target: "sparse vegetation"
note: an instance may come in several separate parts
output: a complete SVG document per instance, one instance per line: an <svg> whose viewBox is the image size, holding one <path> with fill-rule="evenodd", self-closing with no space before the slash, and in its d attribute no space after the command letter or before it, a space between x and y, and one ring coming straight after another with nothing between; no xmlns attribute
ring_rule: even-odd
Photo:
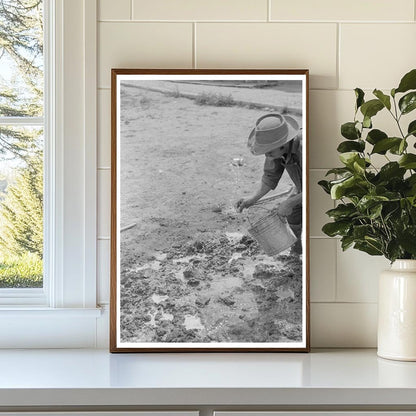
<svg viewBox="0 0 416 416"><path fill-rule="evenodd" d="M223 107L227 107L235 105L235 102L231 94L227 95L210 93L205 93L205 92L197 95L195 99L196 104L201 105L205 105Z"/></svg>
<svg viewBox="0 0 416 416"><path fill-rule="evenodd" d="M139 102L141 107L146 109L149 108L150 104L151 104L151 100L148 97L144 96L140 98Z"/></svg>
<svg viewBox="0 0 416 416"><path fill-rule="evenodd" d="M175 86L175 90L170 91L167 93L166 94L167 96L175 98L178 98L182 96L179 90L178 86Z"/></svg>

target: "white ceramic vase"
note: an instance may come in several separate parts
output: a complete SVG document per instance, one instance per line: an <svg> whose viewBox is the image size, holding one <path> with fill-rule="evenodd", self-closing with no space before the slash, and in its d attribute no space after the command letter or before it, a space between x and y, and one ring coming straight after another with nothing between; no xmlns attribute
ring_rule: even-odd
<svg viewBox="0 0 416 416"><path fill-rule="evenodd" d="M378 356L388 359L407 361L416 361L416 260L396 260L391 266L390 270L383 271L380 276L379 283L378 324Z"/></svg>

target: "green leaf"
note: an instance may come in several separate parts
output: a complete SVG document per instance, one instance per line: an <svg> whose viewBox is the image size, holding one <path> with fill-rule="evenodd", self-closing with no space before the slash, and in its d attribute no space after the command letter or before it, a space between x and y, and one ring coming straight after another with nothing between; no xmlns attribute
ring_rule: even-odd
<svg viewBox="0 0 416 416"><path fill-rule="evenodd" d="M341 198L348 193L348 190L352 191L352 188L356 188L353 192L349 192L354 194L358 190L357 185L361 184L359 178L355 176L352 176L348 178L344 178L340 181L336 181L332 182L334 184L332 185L330 194L332 199L336 200Z"/></svg>
<svg viewBox="0 0 416 416"><path fill-rule="evenodd" d="M416 195L416 174L413 174L405 180L407 187L408 188L406 193L407 197L408 195L413 196L411 195Z"/></svg>
<svg viewBox="0 0 416 416"><path fill-rule="evenodd" d="M341 135L345 138L349 140L355 140L361 137L360 131L358 130L356 126L357 122L348 122L341 125Z"/></svg>
<svg viewBox="0 0 416 416"><path fill-rule="evenodd" d="M384 213L384 217L385 221L387 221L392 220L394 223L396 220L397 216L398 216L400 211L399 204L397 203L391 203L393 204L386 205L386 208Z"/></svg>
<svg viewBox="0 0 416 416"><path fill-rule="evenodd" d="M384 107L383 103L381 102L377 99L373 99L366 102L360 107L361 111L364 116L365 117L370 118L376 115L379 111L383 109Z"/></svg>
<svg viewBox="0 0 416 416"><path fill-rule="evenodd" d="M410 253L414 255L416 254L416 227L412 226L407 228L399 235L398 242L403 249L405 251Z"/></svg>
<svg viewBox="0 0 416 416"><path fill-rule="evenodd" d="M362 251L370 255L375 256L381 255L383 254L381 250L381 249L375 247L367 242L356 242L354 246L355 249Z"/></svg>
<svg viewBox="0 0 416 416"><path fill-rule="evenodd" d="M382 212L383 206L380 202L379 204L377 204L370 209L370 213L369 218L373 220L374 220L380 217Z"/></svg>
<svg viewBox="0 0 416 416"><path fill-rule="evenodd" d="M365 142L361 140L357 141L347 141L341 142L337 148L337 151L341 153L350 152L352 151L363 152L365 148Z"/></svg>
<svg viewBox="0 0 416 416"><path fill-rule="evenodd" d="M380 202L385 201L390 201L387 197L379 195L364 195L361 199L357 205L358 209L364 212L369 209L376 205Z"/></svg>
<svg viewBox="0 0 416 416"><path fill-rule="evenodd" d="M346 152L339 155L339 157L340 161L347 166L352 167L354 162L361 157L359 155L357 152Z"/></svg>
<svg viewBox="0 0 416 416"><path fill-rule="evenodd" d="M401 198L400 201L400 206L402 209L401 215L402 219L406 219L407 217L407 212L405 210L407 209L409 202L407 198Z"/></svg>
<svg viewBox="0 0 416 416"><path fill-rule="evenodd" d="M354 238L351 236L347 236L349 235L342 237L341 242L341 246L343 251L347 250L349 248L353 245L354 241Z"/></svg>
<svg viewBox="0 0 416 416"><path fill-rule="evenodd" d="M387 245L387 253L386 257L391 261L395 261L397 258L401 258L402 256L402 251L398 242L397 239L392 239Z"/></svg>
<svg viewBox="0 0 416 416"><path fill-rule="evenodd" d="M406 181L407 183L410 187L415 186L416 186L416 174L413 174L407 178Z"/></svg>
<svg viewBox="0 0 416 416"><path fill-rule="evenodd" d="M331 169L326 172L326 176L331 175L329 174L343 175L347 173L351 173L352 171L351 169L346 167L341 167L343 168L335 168Z"/></svg>
<svg viewBox="0 0 416 416"><path fill-rule="evenodd" d="M374 145L381 140L382 140L388 137L388 136L386 133L382 131L377 129L374 129L370 131L367 136L366 141L373 145Z"/></svg>
<svg viewBox="0 0 416 416"><path fill-rule="evenodd" d="M399 166L406 169L416 169L416 155L414 154L409 153L404 155L398 160Z"/></svg>
<svg viewBox="0 0 416 416"><path fill-rule="evenodd" d="M337 235L342 235L340 236L346 235L352 224L348 221L338 221L336 222L328 223L326 224L322 227L322 231L327 235L331 237L335 237Z"/></svg>
<svg viewBox="0 0 416 416"><path fill-rule="evenodd" d="M332 184L331 188L330 193L332 199L340 199L344 194L345 189L350 185L354 185L353 184L355 180L354 176L352 176L348 178L344 178L338 181L333 181Z"/></svg>
<svg viewBox="0 0 416 416"><path fill-rule="evenodd" d="M408 200L412 207L415 207L416 205L416 195L412 195L405 198ZM411 213L412 216L414 214L414 210L412 208Z"/></svg>
<svg viewBox="0 0 416 416"><path fill-rule="evenodd" d="M416 137L416 120L415 120L411 122L408 127L408 135L412 135Z"/></svg>
<svg viewBox="0 0 416 416"><path fill-rule="evenodd" d="M386 107L389 111L391 108L391 103L390 98L389 96L384 94L381 90L374 89L373 94L381 101L385 108Z"/></svg>
<svg viewBox="0 0 416 416"><path fill-rule="evenodd" d="M367 236L373 233L373 229L372 229L371 225L365 224L367 225L361 225L355 226L352 230L352 235L357 242L357 240L361 241L364 241L366 236Z"/></svg>
<svg viewBox="0 0 416 416"><path fill-rule="evenodd" d="M322 180L318 182L318 185L328 194L330 194L330 188L331 190L330 183L331 182L324 180Z"/></svg>
<svg viewBox="0 0 416 416"><path fill-rule="evenodd" d="M370 245L376 250L378 250L381 254L382 250L382 245L381 241L374 237L369 236L365 236L365 241Z"/></svg>
<svg viewBox="0 0 416 416"><path fill-rule="evenodd" d="M416 89L416 69L412 69L411 71L404 75L400 82L399 87L395 89L395 93L400 92L404 93L405 92L409 90Z"/></svg>
<svg viewBox="0 0 416 416"><path fill-rule="evenodd" d="M356 214L357 211L353 203L349 203L347 204L341 204L339 205L335 208L327 211L326 214L330 217L336 220L344 218L347 218L355 214Z"/></svg>
<svg viewBox="0 0 416 416"><path fill-rule="evenodd" d="M365 94L363 90L359 88L355 88L356 102L356 111L358 111L358 110L364 102L364 98Z"/></svg>
<svg viewBox="0 0 416 416"><path fill-rule="evenodd" d="M406 114L412 111L416 108L416 92L410 92L402 97L399 101L399 107L401 111L402 114Z"/></svg>
<svg viewBox="0 0 416 416"><path fill-rule="evenodd" d="M375 144L371 153L374 154L385 154L387 150L388 150L395 146L400 146L402 139L394 137L389 137L379 141Z"/></svg>
<svg viewBox="0 0 416 416"><path fill-rule="evenodd" d="M357 159L353 164L353 168L355 172L362 174L365 172L366 164L366 160L361 158L362 159Z"/></svg>
<svg viewBox="0 0 416 416"><path fill-rule="evenodd" d="M396 93L396 89L394 88L392 89L391 90L390 95L394 98Z"/></svg>
<svg viewBox="0 0 416 416"><path fill-rule="evenodd" d="M408 144L406 140L405 139L401 139L400 143L397 145L392 146L389 150L391 154L402 155L404 151L407 148Z"/></svg>
<svg viewBox="0 0 416 416"><path fill-rule="evenodd" d="M372 128L372 122L371 117L367 116L364 116L362 124L363 126L363 128Z"/></svg>
<svg viewBox="0 0 416 416"><path fill-rule="evenodd" d="M404 175L406 171L406 169L400 167L399 163L395 162L390 162L381 167L381 168L378 174L379 177L381 181L389 181L392 177L399 178L403 178Z"/></svg>

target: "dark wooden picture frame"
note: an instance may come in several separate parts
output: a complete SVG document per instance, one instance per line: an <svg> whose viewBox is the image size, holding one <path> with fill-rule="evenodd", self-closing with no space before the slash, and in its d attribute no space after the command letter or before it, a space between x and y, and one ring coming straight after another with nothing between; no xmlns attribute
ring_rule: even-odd
<svg viewBox="0 0 416 416"><path fill-rule="evenodd" d="M110 352L308 352L310 348L308 144L309 70L211 70L113 69L111 88L111 259ZM298 221L289 222L296 210Z"/></svg>

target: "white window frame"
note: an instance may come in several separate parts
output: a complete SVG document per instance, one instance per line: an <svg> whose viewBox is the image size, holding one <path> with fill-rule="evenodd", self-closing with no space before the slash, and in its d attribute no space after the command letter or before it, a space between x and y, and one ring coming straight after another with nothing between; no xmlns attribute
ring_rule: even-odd
<svg viewBox="0 0 416 416"><path fill-rule="evenodd" d="M48 260L43 260L43 288L12 289L0 289L0 306L9 305L32 305L47 306L49 298L48 293L50 271L49 268ZM7 117L9 116L0 117L0 124L15 127L22 127L31 126L44 128L44 137L48 136L47 112L45 111L43 117ZM44 26L45 30L44 37L44 43L45 47L44 54L45 68L48 70L51 52L49 48L49 35L51 32L49 28L49 15L53 0L44 0ZM44 111L49 106L50 87L47 71L44 75L45 86L44 97ZM46 214L50 210L46 208L50 199L44 191L46 197L44 199L44 224L48 224L48 217ZM49 241L47 237L46 226L44 232L45 253L48 253L49 247ZM44 166L45 170L50 159L47 149L44 149ZM45 186L47 182L44 174L44 190L46 191ZM47 147L47 141L45 140L45 144Z"/></svg>
<svg viewBox="0 0 416 416"><path fill-rule="evenodd" d="M45 73L45 103L49 111L45 113L45 137L51 137L55 140L45 140L45 231L45 253L44 258L45 280L44 289L11 289L0 293L0 348L67 347L94 347L97 343L97 322L100 312L96 305L96 121L96 44L97 0L45 0L45 45L49 45L45 52L45 68L50 68Z"/></svg>

